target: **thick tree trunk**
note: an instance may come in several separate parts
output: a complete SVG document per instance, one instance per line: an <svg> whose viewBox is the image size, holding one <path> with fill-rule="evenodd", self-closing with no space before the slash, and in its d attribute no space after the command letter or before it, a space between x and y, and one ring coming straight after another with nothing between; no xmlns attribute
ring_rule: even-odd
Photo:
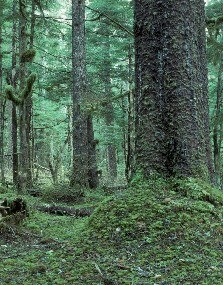
<svg viewBox="0 0 223 285"><path fill-rule="evenodd" d="M207 71L206 54L204 0L191 0L177 1L165 0L155 1L135 0L135 37L136 59L136 158L137 168L142 170L145 176L155 172L161 173L168 176L193 176L208 177L212 176L209 129L207 85Z"/></svg>
<svg viewBox="0 0 223 285"><path fill-rule="evenodd" d="M83 111L83 102L86 98L86 62L85 39L85 0L72 0L72 24L73 28L72 33L72 48L73 52L72 56L73 72L73 171L71 179L71 185L79 185L85 187L96 187L95 182L97 171L91 172L95 167L95 159L92 160L92 150L91 146L93 143L93 131L92 118Z"/></svg>

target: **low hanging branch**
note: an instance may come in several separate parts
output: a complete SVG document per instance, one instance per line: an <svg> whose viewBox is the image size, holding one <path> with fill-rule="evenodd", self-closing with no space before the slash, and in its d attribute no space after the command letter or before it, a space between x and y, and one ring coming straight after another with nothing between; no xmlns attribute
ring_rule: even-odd
<svg viewBox="0 0 223 285"><path fill-rule="evenodd" d="M208 37L207 39L207 43L213 45L215 49L217 49L219 51L223 51L223 44L219 42L212 37Z"/></svg>
<svg viewBox="0 0 223 285"><path fill-rule="evenodd" d="M134 35L132 31L131 31L127 28L114 19L110 17L110 16L105 13L93 8L92 8L88 6L84 6L88 9L100 15L92 19L85 21L95 21L100 20L101 17L107 18L110 22L116 25L117 27L126 32L130 35L132 36ZM72 21L72 19L68 18L61 18L49 16L45 16L45 19L52 19L53 21L57 21L57 22L65 24L72 27L72 25L63 21ZM38 18L41 16L37 15L35 16Z"/></svg>
<svg viewBox="0 0 223 285"><path fill-rule="evenodd" d="M223 15L220 16L212 18L206 18L206 23L209 27L210 25L216 27L217 27L222 24L223 24Z"/></svg>

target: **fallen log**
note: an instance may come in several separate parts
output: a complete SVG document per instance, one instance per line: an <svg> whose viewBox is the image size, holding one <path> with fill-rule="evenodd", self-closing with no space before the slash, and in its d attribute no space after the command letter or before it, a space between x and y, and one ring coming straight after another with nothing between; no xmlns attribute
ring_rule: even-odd
<svg viewBox="0 0 223 285"><path fill-rule="evenodd" d="M43 212L60 216L66 216L81 217L79 218L90 216L93 212L95 208L96 207L85 207L76 209L74 208L62 206L54 205L40 205L36 207L37 210Z"/></svg>
<svg viewBox="0 0 223 285"><path fill-rule="evenodd" d="M3 215L1 216L6 216L18 213L22 213L26 216L29 216L26 202L21 198L19 197L11 201L8 201L7 198L5 198L2 200L0 200L0 213Z"/></svg>
<svg viewBox="0 0 223 285"><path fill-rule="evenodd" d="M25 218L29 216L29 215L26 203L23 199L18 197L14 200L10 201L8 201L7 197L2 200L0 200L0 232L1 238L5 238L9 239L13 236L14 238L16 235L17 229L17 226L21 224Z"/></svg>
<svg viewBox="0 0 223 285"><path fill-rule="evenodd" d="M0 206L0 218L3 217L7 216L8 214L8 210L9 212L10 207Z"/></svg>

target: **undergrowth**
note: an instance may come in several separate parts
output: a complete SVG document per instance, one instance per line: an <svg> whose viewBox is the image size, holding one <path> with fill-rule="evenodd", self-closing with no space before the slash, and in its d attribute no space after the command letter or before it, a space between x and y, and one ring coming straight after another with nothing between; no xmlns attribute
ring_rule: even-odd
<svg viewBox="0 0 223 285"><path fill-rule="evenodd" d="M186 284L223 284L223 238L222 215L223 193L207 184L195 179L178 180L177 179L167 180L156 178L144 183L141 179L135 179L129 189L106 198L98 207L90 218L78 219L71 217L59 217L41 213L34 211L21 230L21 234L15 242L8 245L1 241L0 248L3 257L0 269L0 284L54 284L97 285L101 284L120 285L150 285L161 284L165 285ZM102 193L95 193L96 199L100 200ZM22 232L26 237L26 242L20 243L24 239ZM89 196L92 203L94 194Z"/></svg>
<svg viewBox="0 0 223 285"><path fill-rule="evenodd" d="M222 216L223 193L207 184L195 179L180 180L174 179L170 180L156 179L148 182L134 181L129 190L104 201L89 220L85 236L86 248L91 260L95 261L99 268L104 272L104 276L115 284L218 284L223 284L223 239ZM94 282L96 270L90 276L95 284L104 278L98 274L98 281Z"/></svg>

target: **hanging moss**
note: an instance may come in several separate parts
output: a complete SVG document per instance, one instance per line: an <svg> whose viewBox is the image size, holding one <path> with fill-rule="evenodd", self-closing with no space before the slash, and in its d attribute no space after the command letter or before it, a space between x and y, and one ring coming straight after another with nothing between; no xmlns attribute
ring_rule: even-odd
<svg viewBox="0 0 223 285"><path fill-rule="evenodd" d="M7 86L6 86L5 90L6 98L10 100L16 104L17 105L19 105L21 103L21 99L16 96L14 88L10 85L9 85Z"/></svg>
<svg viewBox="0 0 223 285"><path fill-rule="evenodd" d="M13 102L17 105L21 104L31 93L32 91L33 85L36 79L36 75L35 73L31 73L28 78L27 78L25 87L18 96L15 93L15 92L14 88L10 85L6 86L5 91L6 97L7 99L12 101Z"/></svg>
<svg viewBox="0 0 223 285"><path fill-rule="evenodd" d="M36 51L34 49L31 49L27 50L22 53L20 57L20 61L21 63L32 62L36 54Z"/></svg>
<svg viewBox="0 0 223 285"><path fill-rule="evenodd" d="M27 79L26 82L25 88L21 91L20 96L19 96L21 101L23 101L30 95L32 91L33 85L36 79L36 75L35 73L31 73Z"/></svg>

